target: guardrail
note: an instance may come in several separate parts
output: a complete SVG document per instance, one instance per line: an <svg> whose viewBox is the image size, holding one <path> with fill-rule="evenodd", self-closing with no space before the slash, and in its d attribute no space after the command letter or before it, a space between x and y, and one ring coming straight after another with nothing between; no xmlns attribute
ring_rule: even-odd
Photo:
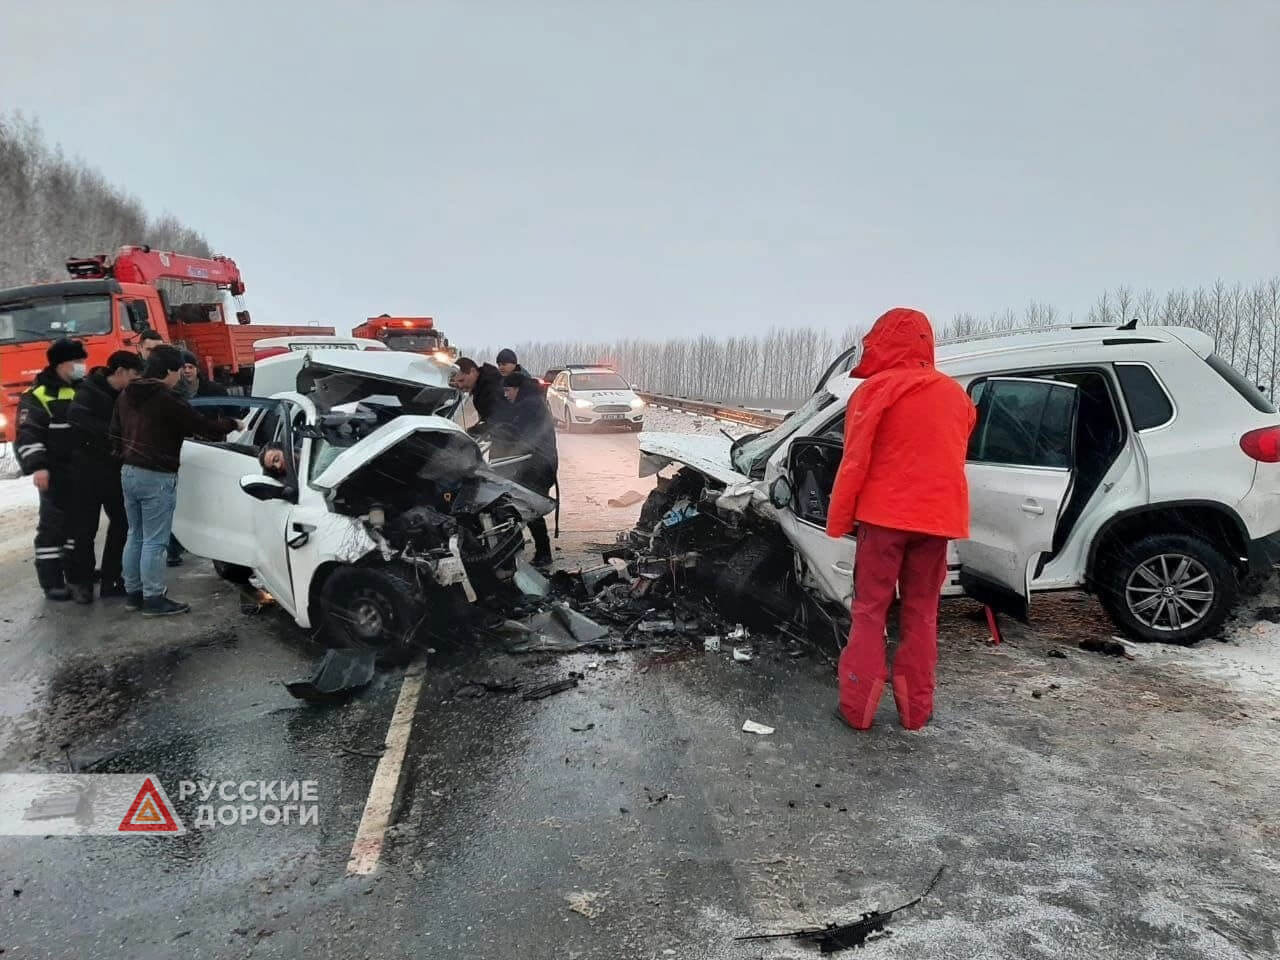
<svg viewBox="0 0 1280 960"><path fill-rule="evenodd" d="M647 403L656 407L677 410L764 429L771 429L782 423L785 418L782 415L751 410L741 406L733 406L685 398L638 392L639 396Z"/></svg>

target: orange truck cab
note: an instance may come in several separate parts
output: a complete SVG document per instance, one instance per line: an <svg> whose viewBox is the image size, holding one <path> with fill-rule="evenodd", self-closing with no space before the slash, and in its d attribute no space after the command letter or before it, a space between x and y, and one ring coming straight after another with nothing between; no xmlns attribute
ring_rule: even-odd
<svg viewBox="0 0 1280 960"><path fill-rule="evenodd" d="M67 260L67 269L72 279L0 290L0 413L4 439L13 442L17 401L46 363L45 352L52 342L65 336L79 340L87 347L89 369L104 364L113 351L136 348L142 331L153 328L165 341L195 353L207 377L237 389L252 384L253 344L257 339L304 334L333 335L332 327L253 325L242 301L245 287L235 262L225 257L197 258L140 246L124 246L111 258L105 255Z"/></svg>
<svg viewBox="0 0 1280 960"><path fill-rule="evenodd" d="M451 346L441 330L435 326L432 317L393 317L387 314L370 318L352 329L352 337L377 340L385 345L389 350L421 353L450 364L457 358L457 350Z"/></svg>

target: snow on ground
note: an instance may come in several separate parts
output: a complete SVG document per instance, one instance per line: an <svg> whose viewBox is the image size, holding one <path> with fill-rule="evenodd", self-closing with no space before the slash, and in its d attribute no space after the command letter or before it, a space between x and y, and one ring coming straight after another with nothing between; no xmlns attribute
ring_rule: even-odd
<svg viewBox="0 0 1280 960"><path fill-rule="evenodd" d="M654 486L654 477L638 477L639 453L636 433L602 430L589 433L558 433L562 506L560 524L562 532L592 535L597 541L611 541L618 531L630 528L637 520L641 506L640 502L624 507L610 507L609 502L629 492L647 496ZM649 408L644 426L647 432L718 434L722 428L735 437L752 430L742 426L689 415L684 412Z"/></svg>
<svg viewBox="0 0 1280 960"><path fill-rule="evenodd" d="M1183 668L1240 692L1272 699L1280 689L1280 624L1258 616L1259 608L1274 616L1280 599L1277 585L1273 582L1272 586L1261 598L1239 607L1235 620L1228 625L1223 642L1204 641L1192 648L1162 644L1138 644L1135 655L1138 659L1155 661Z"/></svg>
<svg viewBox="0 0 1280 960"><path fill-rule="evenodd" d="M0 479L0 558L23 551L31 553L38 502L38 493L29 477Z"/></svg>

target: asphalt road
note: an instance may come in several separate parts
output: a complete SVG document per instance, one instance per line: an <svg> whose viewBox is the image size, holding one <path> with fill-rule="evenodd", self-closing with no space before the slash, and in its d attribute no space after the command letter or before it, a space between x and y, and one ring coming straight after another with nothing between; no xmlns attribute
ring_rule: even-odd
<svg viewBox="0 0 1280 960"><path fill-rule="evenodd" d="M734 945L737 934L843 920L914 897L940 864L948 867L934 894L866 949L878 957L1260 958L1279 952L1280 822L1280 716L1274 688L1222 658L1265 642L1242 628L1235 642L1189 652L1152 648L1133 661L1079 652L1078 638L1109 630L1087 598L1047 599L1031 628L1008 627L1004 645L993 649L967 604L947 605L936 720L923 734L901 732L886 699L874 731L856 736L832 719L833 679L827 661L761 637L749 665L690 644L626 655L515 658L477 644L428 654L403 764L394 780L391 825L374 873L348 877L348 862L405 674L385 671L360 697L336 708L302 706L278 682L307 674L319 650L278 611L242 612L242 597L195 559L179 570L171 591L196 605L190 617L145 622L114 606L50 607L37 598L29 557L0 549L0 772L80 770L156 773L174 798L178 780L316 780L320 799L317 825L192 827L195 801L176 802L189 830L178 838L0 838L0 944L4 957L300 957L740 958L808 956L792 943ZM608 497L636 488L632 435L561 437L567 500L561 564L573 567L605 533L628 526L636 510L608 508ZM541 701L464 689L469 679L559 679L574 669L585 675L579 688ZM769 737L741 732L746 719L777 728Z"/></svg>

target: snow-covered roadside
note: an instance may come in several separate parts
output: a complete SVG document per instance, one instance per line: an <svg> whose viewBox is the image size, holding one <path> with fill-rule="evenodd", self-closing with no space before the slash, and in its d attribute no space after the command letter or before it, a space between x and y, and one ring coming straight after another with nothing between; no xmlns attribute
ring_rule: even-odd
<svg viewBox="0 0 1280 960"><path fill-rule="evenodd" d="M1136 658L1177 666L1245 694L1273 698L1280 690L1280 624L1258 616L1261 609L1269 616L1280 616L1280 588L1273 587L1262 596L1238 608L1236 617L1225 632L1225 642L1206 640L1193 647L1186 647L1163 644L1139 644L1131 648Z"/></svg>
<svg viewBox="0 0 1280 960"><path fill-rule="evenodd" d="M31 554L38 504L38 493L29 477L20 477L0 480L0 558L19 553Z"/></svg>

